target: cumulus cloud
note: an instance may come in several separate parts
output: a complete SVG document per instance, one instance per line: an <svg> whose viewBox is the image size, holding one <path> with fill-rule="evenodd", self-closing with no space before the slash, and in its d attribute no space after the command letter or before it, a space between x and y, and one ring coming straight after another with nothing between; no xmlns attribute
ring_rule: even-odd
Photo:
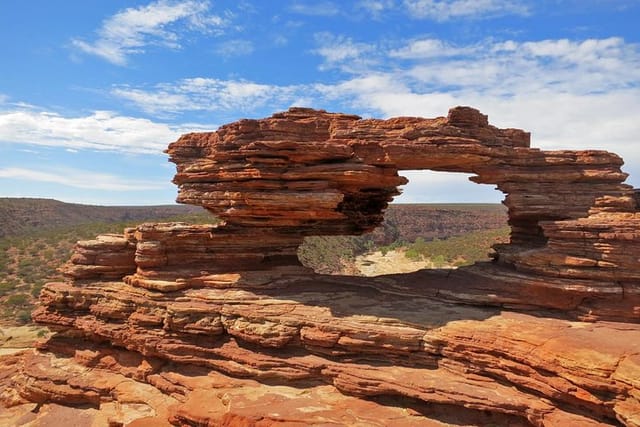
<svg viewBox="0 0 640 427"><path fill-rule="evenodd" d="M114 151L128 153L139 153L160 154L168 144L196 125L188 125L187 128L154 122L147 119L123 116L107 111L96 111L83 117L65 117L56 113L26 109L0 112L0 142L57 147L77 150L84 149L102 151Z"/></svg>
<svg viewBox="0 0 640 427"><path fill-rule="evenodd" d="M404 0L404 5L409 16L415 19L426 19L438 21L446 21L454 19L466 18L477 19L499 16L510 15L526 15L530 12L527 6L524 2L516 0Z"/></svg>
<svg viewBox="0 0 640 427"><path fill-rule="evenodd" d="M469 45L455 45L440 39L429 38L412 40L387 50L381 48L357 49L347 49L348 54L335 54L329 58L335 67L345 66L364 51L369 58L369 67L364 70L355 70L353 79L383 73L392 76L391 80L405 82L413 93L436 92L454 93L471 91L502 96L511 96L542 91L579 94L602 93L614 90L637 87L640 82L640 50L638 45L626 43L622 38L613 37L602 39L570 40L566 39L529 41L499 41L487 40ZM379 63L391 64L388 71L383 70ZM326 63L328 57L317 50ZM347 47L358 44L348 40Z"/></svg>
<svg viewBox="0 0 640 427"><path fill-rule="evenodd" d="M209 13L210 4L206 1L189 0L183 1L159 0L144 6L125 9L106 19L97 31L97 37L92 43L78 38L72 40L72 45L86 53L100 57L116 65L125 65L129 55L143 53L147 45L157 45L173 49L180 48L181 33L185 31L196 31L202 33L218 33L228 23L225 18Z"/></svg>
<svg viewBox="0 0 640 427"><path fill-rule="evenodd" d="M126 179L110 174L97 173L93 171L68 168L60 168L50 171L39 169L38 170L18 167L7 167L5 168L0 168L0 178L13 179L57 184L70 187L84 189L116 191L131 191L154 190L164 189L167 186L163 183L153 182L149 181Z"/></svg>

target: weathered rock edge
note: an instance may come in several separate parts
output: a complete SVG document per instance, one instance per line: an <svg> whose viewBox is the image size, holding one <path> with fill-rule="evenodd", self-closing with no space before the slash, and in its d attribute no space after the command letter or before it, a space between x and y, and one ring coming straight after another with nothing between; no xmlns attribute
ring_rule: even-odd
<svg viewBox="0 0 640 427"><path fill-rule="evenodd" d="M447 118L373 120L306 109L293 109L263 120L244 120L221 127L217 132L185 135L166 150L178 167L179 201L204 206L224 221L218 225L144 224L126 232L79 243L72 258L63 269L69 281L45 286L34 319L60 332L42 348L76 357L89 349L95 360L109 360L109 351L127 351L143 360L146 371L134 374L116 363L101 362L98 367L119 371L167 391L151 378L170 362L177 371L191 365L271 384L295 384L302 388L326 384L348 395L381 399L398 398L394 405L417 408L410 421L432 426L437 405L466 409L469 422L481 422L481 414L494 414L495 420L525 425L640 425L640 355L639 216L633 188L625 184L619 156L602 151L545 151L529 148L529 135L523 131L490 127L485 116L468 107L456 107ZM382 221L382 212L404 180L398 170L426 169L475 173L475 182L492 183L506 195L512 243L496 248L496 261L454 271L424 271L412 274L365 278L317 275L298 264L295 251L305 235L357 234L370 230ZM46 374L34 375L26 361L17 371L29 388L14 382L21 400L44 394L48 400L71 401L85 389L62 375L49 382ZM175 423L228 423L235 415L231 404L216 411L191 417L187 409L168 417ZM97 394L92 403L114 399L110 393ZM262 419L277 423L265 406ZM199 401L217 391L198 391Z"/></svg>
<svg viewBox="0 0 640 427"><path fill-rule="evenodd" d="M179 187L178 201L203 206L223 221L216 225L146 224L127 231L123 236L101 237L102 242L81 242L64 272L73 280L122 278L132 286L165 291L206 286L228 286L238 274L278 276L280 268L301 268L295 252L306 235L360 234L380 225L387 204L406 180L397 174L399 170L420 169L473 173L472 181L495 184L505 195L511 233L509 245L496 245L495 262L500 268L492 268L490 273L498 289L514 285L513 276L526 277L507 294L514 305L559 308L580 318L640 322L640 221L634 189L623 182L628 175L621 171L622 158L605 151L545 151L529 147L529 133L515 129L499 129L488 124L487 117L471 107L451 108L447 119L397 118L382 120L297 108L259 120L242 120L222 127L216 132L186 134L166 150L178 169L174 181ZM474 295L470 302L483 303L488 299ZM487 292L504 302L503 293ZM485 268L477 280L484 282Z"/></svg>

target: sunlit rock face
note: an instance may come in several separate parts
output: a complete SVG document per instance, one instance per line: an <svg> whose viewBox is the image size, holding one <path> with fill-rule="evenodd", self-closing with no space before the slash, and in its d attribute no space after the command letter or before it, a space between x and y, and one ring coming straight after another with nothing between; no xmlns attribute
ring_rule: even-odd
<svg viewBox="0 0 640 427"><path fill-rule="evenodd" d="M444 424L538 426L640 425L640 221L634 189L625 184L619 156L603 151L546 151L530 148L528 132L492 127L483 114L469 107L455 107L444 118L396 118L381 120L296 108L259 120L243 120L221 127L217 132L186 134L166 150L177 169L178 201L203 206L222 221L205 226L180 223L147 224L80 243L63 270L68 280L46 285L33 318L59 332L40 346L41 353L12 357L0 369L0 403L19 419L36 401L43 405L41 418L57 408L52 403L97 405L92 415L117 426L133 420L138 425L270 425L284 422L375 425L440 425ZM475 182L493 184L506 195L512 242L496 247L496 261L453 270L430 270L371 278L317 275L299 263L295 251L306 235L364 234L381 223L385 209L405 180L397 172L418 169L471 173ZM134 406L138 394L155 397L144 405Z"/></svg>
<svg viewBox="0 0 640 427"><path fill-rule="evenodd" d="M204 260L210 268L218 262L225 269L233 265L233 257L241 261L232 271L272 268L274 263L296 265L295 251L304 236L354 234L370 231L382 222L384 210L405 181L397 171L419 169L471 173L475 182L494 185L504 193L511 229L511 244L496 247L498 262L535 276L598 281L598 285L586 283L547 282L544 286L565 289L576 298L619 299L624 286L627 295L637 296L638 252L633 250L638 237L637 205L633 188L623 182L628 176L621 171L622 158L604 151L544 151L529 147L530 134L519 129L499 129L489 124L486 116L470 107L456 107L449 111L448 117L429 119L404 117L382 120L297 108L259 120L243 120L223 126L217 132L188 134L169 146L167 153L178 168L174 181L179 187L178 201L203 206L227 223L211 232L223 242L237 241ZM621 316L633 318L636 299ZM144 286L144 274L141 270L137 282ZM591 306L587 311L596 316Z"/></svg>

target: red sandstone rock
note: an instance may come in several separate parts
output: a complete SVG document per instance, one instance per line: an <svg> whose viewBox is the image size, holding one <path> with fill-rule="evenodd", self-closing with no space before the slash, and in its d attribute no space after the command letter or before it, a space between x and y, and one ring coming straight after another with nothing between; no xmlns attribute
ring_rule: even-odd
<svg viewBox="0 0 640 427"><path fill-rule="evenodd" d="M94 241L80 242L64 271L69 282L47 284L33 318L59 332L41 347L42 353L7 359L8 369L0 370L0 402L23 415L30 402L41 402L56 415L51 402L100 404L100 414L114 424L133 421L133 425L271 425L311 423L385 425L439 425L443 423L555 426L640 425L640 288L637 199L633 189L625 184L619 156L602 151L545 151L529 148L529 133L489 126L487 117L469 107L456 107L444 119L399 118L378 120L297 108L260 120L240 120L211 133L188 134L169 146L168 153L177 166L178 200L204 206L224 221L216 225L143 224L118 236L101 236ZM497 246L497 261L451 271L429 271L372 278L317 275L301 266L294 253L305 235L360 234L380 224L384 209L404 180L398 170L427 169L473 173L475 182L495 184L506 196L511 232L511 244ZM140 399L146 390L154 397L152 403ZM115 413L113 404L130 405Z"/></svg>
<svg viewBox="0 0 640 427"><path fill-rule="evenodd" d="M72 257L61 269L62 273L67 277L78 280L91 279L120 279L126 275L134 273L136 269L134 255L136 248L135 241L131 241L122 235L107 234L98 236L93 240L77 242Z"/></svg>
<svg viewBox="0 0 640 427"><path fill-rule="evenodd" d="M224 229L242 225L244 231L233 231L238 237L247 230L260 233L261 254L268 258L274 252L291 261L296 246L306 234L350 234L368 231L382 221L382 212L402 181L398 169L426 169L475 173L474 182L496 185L505 194L511 228L511 244L495 247L500 261L526 272L545 277L545 287L569 288L557 278L591 279L591 299L609 301L613 296L617 308L591 306L590 316L640 320L639 275L634 265L640 257L640 247L634 244L634 233L626 230L637 230L635 192L623 182L627 175L619 170L623 162L617 155L602 151L545 151L529 148L529 134L516 129L498 129L488 124L487 117L467 106L451 109L448 117L435 119L401 118L378 120L305 109L293 109L262 120L245 120L221 127L217 132L185 135L166 150L179 169L174 181L180 187L178 201L202 205L228 223L213 233L225 234ZM583 249L582 231L603 220L610 229L590 251ZM246 249L234 246L225 254L246 260ZM293 239L287 245L279 242L283 235ZM251 268L262 269L259 262L250 262ZM510 274L497 272L498 280ZM221 264L228 264L228 258L222 257ZM209 266L217 262L210 258Z"/></svg>
<svg viewBox="0 0 640 427"><path fill-rule="evenodd" d="M400 276L380 278L316 278L313 288L301 284L270 290L203 289L182 291L175 295L163 293L127 294L127 286L115 284L99 287L86 286L76 298L93 301L99 293L101 309L69 310L63 323L56 317L52 322L72 324L72 336L82 331L87 339L106 340L154 358L209 367L230 375L283 382L314 380L331 384L347 394L362 396L401 396L444 405L456 405L504 416L522 417L535 425L557 425L546 420L557 417L577 425L588 425L596 420L622 420L629 425L637 425L638 383L635 377L640 368L634 355L640 354L640 325L613 323L588 323L538 317L437 301L428 296L401 295L393 285L393 280L411 278ZM127 300L137 310L129 314L124 323L112 323L109 318L122 315L121 307L111 299ZM152 328L135 314L153 312L162 324ZM61 335L57 338L63 348L71 348L73 344ZM34 314L42 322L48 321L46 311ZM106 307L111 307L118 312L110 315ZM56 316L60 316L64 310L58 307ZM64 291L61 283L54 291ZM56 348L55 340L47 344Z"/></svg>

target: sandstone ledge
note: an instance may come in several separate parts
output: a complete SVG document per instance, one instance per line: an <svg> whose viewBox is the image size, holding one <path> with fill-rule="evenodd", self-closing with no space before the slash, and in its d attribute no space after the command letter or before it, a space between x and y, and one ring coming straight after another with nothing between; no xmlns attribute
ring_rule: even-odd
<svg viewBox="0 0 640 427"><path fill-rule="evenodd" d="M76 348L82 335L90 347L104 341L135 352L146 359L181 365L196 365L236 377L251 378L272 384L328 384L347 395L371 398L401 398L399 405L446 405L490 413L494 417L514 417L523 425L597 425L616 422L640 426L638 417L640 382L640 325L610 322L587 323L563 318L562 311L521 313L495 308L464 305L447 302L415 292L410 298L393 286L397 278L390 276L376 279L312 276L271 289L192 289L170 293L131 288L121 283L105 282L79 288L63 283L48 287L42 297L48 306L33 314L38 321L56 327L61 333L44 347L55 352ZM146 381L147 371L129 374ZM428 413L410 419L429 422Z"/></svg>

